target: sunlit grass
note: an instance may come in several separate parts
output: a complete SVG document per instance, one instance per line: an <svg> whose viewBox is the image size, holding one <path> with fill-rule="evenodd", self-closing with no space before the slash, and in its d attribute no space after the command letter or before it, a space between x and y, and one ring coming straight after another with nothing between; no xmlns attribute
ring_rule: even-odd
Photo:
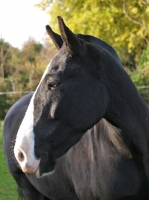
<svg viewBox="0 0 149 200"><path fill-rule="evenodd" d="M3 124L0 120L0 200L17 200L18 198L17 190L17 186L7 167L5 158L4 153L2 141L2 124Z"/></svg>

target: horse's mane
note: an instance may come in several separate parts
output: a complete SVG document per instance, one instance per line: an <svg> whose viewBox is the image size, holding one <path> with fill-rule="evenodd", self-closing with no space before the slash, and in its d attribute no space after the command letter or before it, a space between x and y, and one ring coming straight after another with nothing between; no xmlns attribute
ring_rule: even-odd
<svg viewBox="0 0 149 200"><path fill-rule="evenodd" d="M118 128L114 126L109 122L105 119L103 118L102 120L93 127L95 132L96 131L99 135L100 133L100 137L103 137L105 141L106 140L109 144L110 145L112 145L120 154L125 155L129 157L133 157L132 156L129 150L123 141L122 134L121 130Z"/></svg>

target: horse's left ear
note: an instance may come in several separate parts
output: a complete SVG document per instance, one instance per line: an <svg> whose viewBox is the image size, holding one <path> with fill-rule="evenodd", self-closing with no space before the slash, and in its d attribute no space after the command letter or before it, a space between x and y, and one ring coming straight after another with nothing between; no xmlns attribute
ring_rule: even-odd
<svg viewBox="0 0 149 200"><path fill-rule="evenodd" d="M59 29L61 34L62 40L63 38L64 43L68 49L71 53L79 53L81 43L80 42L76 35L66 26L63 20L59 15L58 17Z"/></svg>
<svg viewBox="0 0 149 200"><path fill-rule="evenodd" d="M57 48L58 49L60 49L63 43L63 41L60 35L54 32L50 26L48 25L46 25L46 30L48 34Z"/></svg>

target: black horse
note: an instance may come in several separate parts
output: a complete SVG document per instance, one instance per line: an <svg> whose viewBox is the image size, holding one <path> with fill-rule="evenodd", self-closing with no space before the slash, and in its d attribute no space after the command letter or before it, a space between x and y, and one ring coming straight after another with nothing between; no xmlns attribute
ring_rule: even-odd
<svg viewBox="0 0 149 200"><path fill-rule="evenodd" d="M6 117L4 125L4 143L7 160L10 170L22 191L26 199L43 199L44 197L37 192L39 192L50 199L98 199L107 200L130 199L147 200L149 197L148 172L148 150L149 110L146 104L140 96L130 79L115 56L105 48L86 42L75 35L68 29L61 18L59 16L59 25L63 44L59 45L60 39L53 34L51 38L59 49L58 53L56 54L47 68L33 96L26 96L11 108ZM14 151L17 160L22 170L16 167L16 163L11 163L9 157L8 146L10 146L13 136L15 136L18 129ZM23 117L28 104L29 106L24 118ZM25 106L21 113L21 109L24 104ZM37 179L37 177L43 176L43 178Z"/></svg>

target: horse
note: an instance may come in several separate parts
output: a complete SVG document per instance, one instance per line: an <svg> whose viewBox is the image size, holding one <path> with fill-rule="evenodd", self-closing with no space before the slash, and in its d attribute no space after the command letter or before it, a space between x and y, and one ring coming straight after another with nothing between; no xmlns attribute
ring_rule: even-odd
<svg viewBox="0 0 149 200"><path fill-rule="evenodd" d="M19 190L19 195L24 197L26 199L45 199L47 198L41 194L43 190L39 190L41 191L41 193L37 190L35 188L29 181L25 175L18 167L18 166L17 162L14 162L13 153L12 148L13 150L14 142L15 142L14 138L15 138L19 127L25 114L27 108L33 93L30 93L19 100L11 107L6 116L4 121L3 136L3 140L6 158L8 167L18 186ZM89 42L93 44L98 45L108 51L121 66L121 62L116 52L113 48L104 41L100 39L93 36L89 35L76 34L76 36L82 39L87 42ZM50 37L52 37L54 42L56 45L57 49L61 48L63 42L60 36L56 33L47 25L46 27L48 35L49 33ZM50 183L46 184L49 185L53 182L50 178ZM42 185L46 186L45 182L43 180ZM40 181L36 178L36 182ZM58 170L56 173L58 177ZM11 153L10 150L10 145L11 147ZM56 43L57 40L58 46ZM72 196L71 199L73 199ZM63 163L63 158L62 161ZM30 175L29 178L31 177Z"/></svg>
<svg viewBox="0 0 149 200"><path fill-rule="evenodd" d="M35 188L31 183L29 180L30 180L31 176L27 177L20 169L18 166L17 162L14 162L13 154L12 150L14 145L15 140L14 139L16 136L19 127L25 114L27 108L33 93L30 93L19 100L11 107L6 116L4 121L3 136L3 141L4 147L7 163L7 165L18 186L18 189L20 197L24 197L26 200L29 199L45 199L43 200L50 199L45 197L42 193L43 189L38 189L42 192L41 193L37 190ZM93 44L98 45L111 53L111 54L115 59L121 66L121 62L116 52L113 48L104 41L100 39L93 36L89 35L76 34L76 36L82 39L87 42L89 42ZM57 46L58 50L62 46L63 42L60 36L51 29L51 27L47 26L46 25L47 32L53 39L54 43L58 42L59 45ZM50 183L46 184L45 185L45 181L42 182L42 186L43 184L45 188L47 186L53 185L53 179L49 178L51 179L46 180ZM35 182L39 182L39 180L34 177L35 181ZM71 195L69 198L73 199L74 199L74 194L73 197ZM56 173L57 177L59 176L58 170ZM68 199L68 195L64 198ZM11 146L11 150L10 152L10 148ZM62 161L63 163L63 158Z"/></svg>
<svg viewBox="0 0 149 200"><path fill-rule="evenodd" d="M37 193L36 197L31 199L41 199L45 198L54 199L91 199L114 200L125 199L129 200L134 199L141 199L145 200L149 198L148 186L148 147L149 109L125 71L110 52L99 45L84 41L74 34L65 24L62 18L58 16L59 27L61 36L63 43L59 47L59 39L51 38L59 49L46 69L40 82L34 94L27 97L26 107L27 111L21 112L24 99L19 101L21 106L16 105L16 110L12 107L14 114L11 115L11 108L6 116L4 126L3 136L4 140L5 152L7 159L9 154L7 148L12 143L9 134L16 134L16 140L14 146L14 152L16 159L20 166L21 171L16 170L16 164L15 162L13 174L22 189L28 189L27 193L30 193L30 189L34 189ZM12 123L15 116L15 111L22 114L22 118L16 122L16 126ZM21 179L21 176L26 178L26 187ZM44 195L39 198L38 193ZM7 147L7 141L11 141Z"/></svg>

